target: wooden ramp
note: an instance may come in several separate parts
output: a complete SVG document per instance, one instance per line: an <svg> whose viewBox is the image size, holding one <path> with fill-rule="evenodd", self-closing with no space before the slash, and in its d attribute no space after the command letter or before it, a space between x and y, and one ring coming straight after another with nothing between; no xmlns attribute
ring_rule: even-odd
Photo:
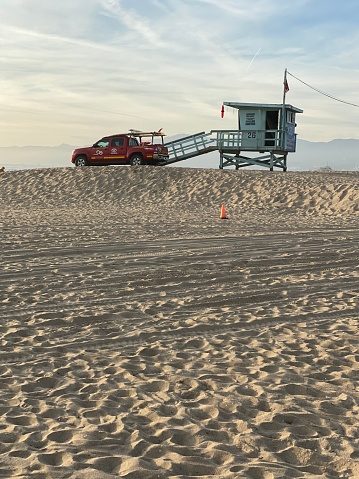
<svg viewBox="0 0 359 479"><path fill-rule="evenodd" d="M216 138L212 138L212 132L209 133L202 132L170 142L164 144L168 148L169 158L163 165L166 165L181 161L213 151L218 149Z"/></svg>

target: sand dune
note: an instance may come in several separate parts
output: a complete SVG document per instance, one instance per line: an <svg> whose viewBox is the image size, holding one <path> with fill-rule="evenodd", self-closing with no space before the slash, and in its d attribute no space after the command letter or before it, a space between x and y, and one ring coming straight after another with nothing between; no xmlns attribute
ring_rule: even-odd
<svg viewBox="0 0 359 479"><path fill-rule="evenodd" d="M359 351L358 322L359 270L359 174L351 172L289 173L141 167L88 167L5 172L0 175L2 240L0 385L0 477L97 479L232 478L269 479L358 478ZM221 204L226 205L228 220L219 220Z"/></svg>

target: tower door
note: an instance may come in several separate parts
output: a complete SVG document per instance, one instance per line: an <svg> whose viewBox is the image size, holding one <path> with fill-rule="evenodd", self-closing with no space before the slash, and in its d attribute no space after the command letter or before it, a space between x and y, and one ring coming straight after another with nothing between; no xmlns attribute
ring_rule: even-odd
<svg viewBox="0 0 359 479"><path fill-rule="evenodd" d="M277 147L276 146L276 138L279 125L279 110L274 110L269 111L266 111L265 140L265 146L271 148Z"/></svg>

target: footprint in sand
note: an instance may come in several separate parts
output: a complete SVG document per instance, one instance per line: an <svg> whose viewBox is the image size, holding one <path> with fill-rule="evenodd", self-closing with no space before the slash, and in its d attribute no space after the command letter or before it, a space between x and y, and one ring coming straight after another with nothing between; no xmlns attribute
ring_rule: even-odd
<svg viewBox="0 0 359 479"><path fill-rule="evenodd" d="M47 439L54 442L59 443L65 443L70 442L73 436L73 432L70 430L61 430L50 433L47 437Z"/></svg>

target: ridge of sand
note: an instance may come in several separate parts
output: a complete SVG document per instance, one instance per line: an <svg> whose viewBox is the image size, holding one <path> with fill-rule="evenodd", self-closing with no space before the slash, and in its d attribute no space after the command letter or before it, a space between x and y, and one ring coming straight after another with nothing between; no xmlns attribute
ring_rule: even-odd
<svg viewBox="0 0 359 479"><path fill-rule="evenodd" d="M286 212L303 209L302 214L324 215L339 214L348 215L359 212L358 199L359 172L304 172L298 173L284 172L218 170L208 169L160 168L146 167L137 168L115 167L90 167L81 169L71 168L45 169L16 171L2 174L0 178L3 201L8 204L20 206L29 202L34 205L41 205L45 202L51 206L66 206L91 202L95 204L140 201L145 203L159 201L173 206L191 204L206 206L215 205L218 209L218 203L222 202L239 208L253 206L257 209L282 209Z"/></svg>
<svg viewBox="0 0 359 479"><path fill-rule="evenodd" d="M0 414L0 478L157 479L225 478L274 479L359 478L358 456L359 370L358 308L359 286L359 174L351 172L289 173L140 167L130 168L103 167L50 169L7 172L0 175L1 268L0 285ZM219 220L220 206L225 203L229 220Z"/></svg>

